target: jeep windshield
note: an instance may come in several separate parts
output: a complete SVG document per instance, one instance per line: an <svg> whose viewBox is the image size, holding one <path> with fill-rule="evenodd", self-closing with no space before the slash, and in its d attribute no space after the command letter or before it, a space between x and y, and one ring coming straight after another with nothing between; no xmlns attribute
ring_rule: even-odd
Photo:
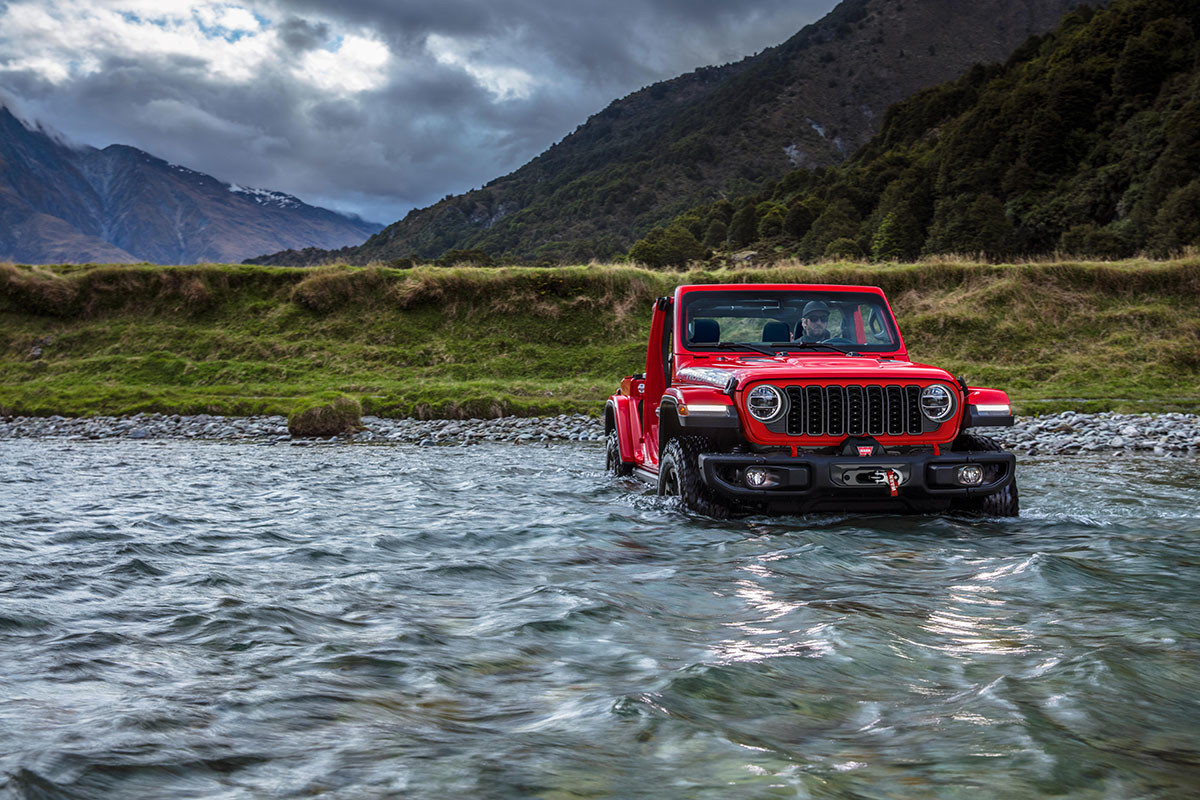
<svg viewBox="0 0 1200 800"><path fill-rule="evenodd" d="M774 353L781 352L890 352L896 350L899 341L890 312L879 295L862 292L838 292L764 290L760 291L691 291L683 296L684 343L688 350Z"/></svg>

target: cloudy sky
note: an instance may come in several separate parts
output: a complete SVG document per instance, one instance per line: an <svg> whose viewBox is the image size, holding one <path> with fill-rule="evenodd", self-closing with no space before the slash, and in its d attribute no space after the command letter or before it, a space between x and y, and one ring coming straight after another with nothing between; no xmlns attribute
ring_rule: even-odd
<svg viewBox="0 0 1200 800"><path fill-rule="evenodd" d="M36 119L84 145L129 144L229 182L286 191L313 203L387 223L448 194L463 192L517 168L621 95L701 66L738 60L785 39L835 6L837 0L336 0L254 0L210 3L179 0L0 0L0 100L26 119Z"/></svg>

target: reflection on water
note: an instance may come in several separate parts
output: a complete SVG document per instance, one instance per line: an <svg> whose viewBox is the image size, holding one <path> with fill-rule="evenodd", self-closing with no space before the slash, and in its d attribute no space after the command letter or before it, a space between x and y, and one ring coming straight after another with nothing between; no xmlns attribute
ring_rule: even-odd
<svg viewBox="0 0 1200 800"><path fill-rule="evenodd" d="M1045 457L1020 462L1023 517L1013 520L833 515L716 521L688 518L632 484L605 476L597 447L266 447L209 443L87 443L6 441L0 448L0 794L11 797L665 797L1188 797L1200 790L1200 464L1184 460L1146 459L1116 463Z"/></svg>

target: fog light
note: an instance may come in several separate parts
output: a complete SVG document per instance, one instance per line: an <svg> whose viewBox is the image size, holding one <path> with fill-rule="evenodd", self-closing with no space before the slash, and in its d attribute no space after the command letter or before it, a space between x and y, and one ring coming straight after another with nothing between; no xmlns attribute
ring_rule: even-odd
<svg viewBox="0 0 1200 800"><path fill-rule="evenodd" d="M970 486L975 486L980 485L983 481L983 472L982 467L975 465L965 465L958 468L957 473L957 480L961 485Z"/></svg>
<svg viewBox="0 0 1200 800"><path fill-rule="evenodd" d="M778 485L779 481L775 474L766 469L760 468L748 468L744 474L744 481L748 487L758 489L774 487Z"/></svg>

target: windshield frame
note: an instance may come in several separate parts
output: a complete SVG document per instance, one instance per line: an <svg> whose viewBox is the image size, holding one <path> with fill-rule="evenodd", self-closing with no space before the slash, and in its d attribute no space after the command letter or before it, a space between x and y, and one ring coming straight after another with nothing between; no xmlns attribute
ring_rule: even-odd
<svg viewBox="0 0 1200 800"><path fill-rule="evenodd" d="M681 287L676 309L676 347L682 352L697 354L733 354L767 358L749 348L743 349L731 345L741 344L771 350L778 354L812 354L829 356L835 353L890 354L904 351L904 344L890 307L883 293L873 287L837 287L797 285L793 286L763 284L714 287ZM861 313L863 305L874 306L878 313L875 317L883 333L890 339L890 343L860 343L841 337L810 343L794 340L776 343L727 337L724 333L713 343L692 343L687 333L692 319L719 317L709 312L722 309L753 311L753 306L761 306L758 314L746 314L744 318L787 323L790 336L800 322L803 306L812 301L822 301L834 309L840 306L843 314L856 306ZM700 315L693 315L692 311L697 303L725 300L731 301L723 306L716 306ZM772 315L768 313L773 305L780 313ZM856 322L867 326L867 322L860 317Z"/></svg>

